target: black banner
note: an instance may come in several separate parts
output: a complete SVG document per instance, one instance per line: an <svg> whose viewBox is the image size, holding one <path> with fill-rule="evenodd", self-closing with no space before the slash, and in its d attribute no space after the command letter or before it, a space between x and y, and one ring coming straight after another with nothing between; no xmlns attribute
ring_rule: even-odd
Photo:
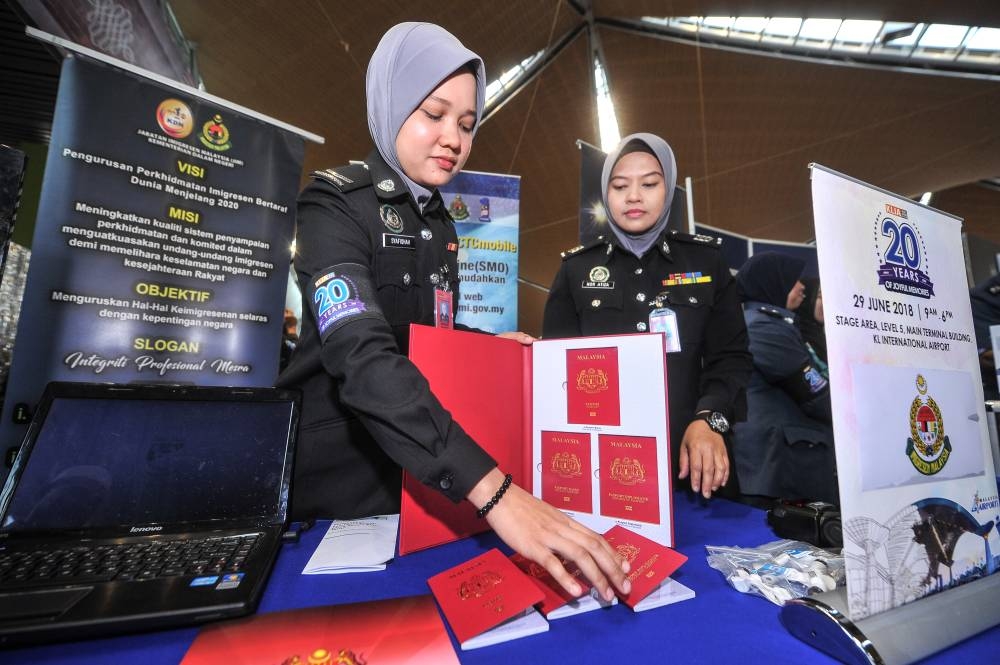
<svg viewBox="0 0 1000 665"><path fill-rule="evenodd" d="M158 382L222 385L268 386L276 379L297 191L303 154L303 140L297 135L179 90L84 58L72 57L64 61L26 288L1 428L5 445L18 445L24 422L47 381Z"/></svg>

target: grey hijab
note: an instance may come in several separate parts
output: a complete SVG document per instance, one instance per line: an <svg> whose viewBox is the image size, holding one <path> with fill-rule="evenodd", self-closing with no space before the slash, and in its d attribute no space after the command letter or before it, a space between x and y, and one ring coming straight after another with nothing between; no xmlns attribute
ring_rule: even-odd
<svg viewBox="0 0 1000 665"><path fill-rule="evenodd" d="M399 130L409 116L438 85L455 71L468 64L473 66L476 79L476 129L485 105L485 68L482 59L475 53L464 47L457 38L439 26L430 23L404 22L390 28L381 39L368 65L366 84L368 126L377 150L390 167L404 180L416 202L426 203L432 192L409 178L403 171L397 155L395 143Z"/></svg>
<svg viewBox="0 0 1000 665"><path fill-rule="evenodd" d="M606 156L601 177L602 199L610 221L610 228L617 238L622 247L639 257L643 256L648 249L655 243L666 226L676 187L676 164L673 151L664 139L649 133L636 133L623 138L616 148ZM658 219L651 228L641 234L631 234L621 229L612 217L607 195L609 183L613 169L618 160L625 155L637 151L651 152L660 163L667 189L663 209Z"/></svg>

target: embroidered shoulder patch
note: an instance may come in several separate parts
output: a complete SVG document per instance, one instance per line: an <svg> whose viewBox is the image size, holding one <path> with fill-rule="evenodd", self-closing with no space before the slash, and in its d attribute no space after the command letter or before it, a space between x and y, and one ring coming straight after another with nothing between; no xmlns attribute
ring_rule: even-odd
<svg viewBox="0 0 1000 665"><path fill-rule="evenodd" d="M339 264L323 270L313 279L310 289L310 305L315 318L321 339L325 341L328 336L350 321L362 318L381 318L383 315L378 303L375 290L367 268L358 264Z"/></svg>

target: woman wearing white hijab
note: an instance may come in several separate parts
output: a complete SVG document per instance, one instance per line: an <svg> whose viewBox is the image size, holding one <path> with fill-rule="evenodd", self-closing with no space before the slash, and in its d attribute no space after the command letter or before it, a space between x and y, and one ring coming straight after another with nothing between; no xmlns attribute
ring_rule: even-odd
<svg viewBox="0 0 1000 665"><path fill-rule="evenodd" d="M301 389L304 397L291 504L293 518L347 518L398 512L401 467L455 501L469 500L503 540L520 553L544 566L571 594L583 593L557 557L573 560L608 600L615 594L610 584L627 593L626 565L604 539L517 487L435 399L420 371L407 360L409 323L435 324L436 301L458 302L457 233L436 188L449 182L465 164L484 105L485 75L482 60L441 27L424 23L403 23L388 30L371 58L367 76L368 123L376 149L363 162L318 172L299 198L295 267L304 302L302 334L295 352L278 384ZM505 334L526 344L532 339L521 332Z"/></svg>
<svg viewBox="0 0 1000 665"><path fill-rule="evenodd" d="M555 279L544 311L543 334L545 338L661 331L666 334L671 463L680 480L688 478L692 489L707 498L724 486L732 494L738 493L737 483L728 484L732 465L730 423L745 416L745 391L753 366L747 347L747 336L735 283L713 237L677 233L666 228L676 185L676 162L671 148L662 138L645 132L626 136L606 158L602 172L602 195L611 233L568 252Z"/></svg>

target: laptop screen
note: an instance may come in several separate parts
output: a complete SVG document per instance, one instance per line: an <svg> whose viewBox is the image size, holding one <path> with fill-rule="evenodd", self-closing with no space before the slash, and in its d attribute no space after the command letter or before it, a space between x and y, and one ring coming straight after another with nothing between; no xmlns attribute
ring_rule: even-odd
<svg viewBox="0 0 1000 665"><path fill-rule="evenodd" d="M163 525L214 520L273 519L287 501L282 482L294 405L292 401L205 401L177 399L121 399L55 397L47 413L0 528L4 531L99 528L152 523Z"/></svg>

